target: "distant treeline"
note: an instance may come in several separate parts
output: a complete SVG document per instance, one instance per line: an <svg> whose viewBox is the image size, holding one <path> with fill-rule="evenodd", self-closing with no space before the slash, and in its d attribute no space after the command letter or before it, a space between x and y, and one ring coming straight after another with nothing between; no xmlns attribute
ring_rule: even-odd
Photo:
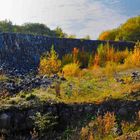
<svg viewBox="0 0 140 140"><path fill-rule="evenodd" d="M58 27L57 27L54 29L53 30L48 27L47 25L39 23L26 23L22 25L14 25L11 21L5 20L4 21L0 21L0 32L10 32L19 33L28 34L39 35L43 35L51 37L66 38L76 38L76 35L71 34L69 35L62 30L62 28ZM90 36L88 35L83 38L84 39L90 39Z"/></svg>
<svg viewBox="0 0 140 140"><path fill-rule="evenodd" d="M14 24L10 21L6 20L2 21L0 21L0 32L9 32L22 33L27 34L40 35L44 35L52 37L61 37L63 38L68 36L67 34L63 32L63 30L59 27L55 28L57 29L52 30L44 24L36 23L26 23L22 25L12 25Z"/></svg>
<svg viewBox="0 0 140 140"><path fill-rule="evenodd" d="M47 25L39 23L26 23L22 25L14 25L11 21L5 20L4 21L0 21L0 32L11 32L27 34L39 35L43 35L51 37L66 38L76 38L76 35L69 35L62 30L62 28L58 27L57 27L54 29L53 30L48 27ZM105 31L100 34L98 39L100 40L104 40L121 41L136 41L140 40L140 16L139 16L128 19L128 20L123 24L118 27L118 28L110 30ZM84 39L90 39L90 36L88 35L84 37L82 38ZM94 32L93 33L94 35Z"/></svg>
<svg viewBox="0 0 140 140"><path fill-rule="evenodd" d="M136 41L140 40L140 16L136 16L136 17L131 18L127 20L124 24L120 25L118 28L110 30L105 31L100 34L99 39L100 40L106 40L121 41L119 40L124 41Z"/></svg>

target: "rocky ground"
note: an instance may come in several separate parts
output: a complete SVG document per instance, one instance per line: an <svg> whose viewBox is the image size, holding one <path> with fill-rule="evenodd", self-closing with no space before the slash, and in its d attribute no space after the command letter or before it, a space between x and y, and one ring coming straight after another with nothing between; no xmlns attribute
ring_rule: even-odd
<svg viewBox="0 0 140 140"><path fill-rule="evenodd" d="M20 96L22 98L24 98L22 93L27 93L27 95L35 89L44 89L46 90L50 88L54 89L54 83L64 83L69 81L63 77L57 76L59 75L54 75L50 77L46 76L40 76L33 74L28 75L20 74L10 74L6 74L4 79L0 80L0 97L1 101L0 114L0 134L9 140L15 139L20 140L26 140L31 139L30 131L34 129L34 125L31 120L31 116L34 116L37 112L41 112L43 114L50 113L58 117L57 121L58 125L54 130L59 133L54 135L56 136L47 139L54 140L60 139L60 134L69 126L74 124L79 126L79 121L88 121L91 117L99 115L103 115L107 112L114 112L116 116L123 120L132 121L136 120L136 114L140 109L140 88L139 84L140 80L140 69L129 69L129 70L117 73L114 77L115 84L123 85L124 88L131 84L136 88L129 91L134 93L127 95L127 97L120 99L105 98L103 102L97 104L93 103L69 103L62 102L60 98L58 103L55 97L55 101L52 100L44 102L37 102L37 97L28 100L26 99L27 102L30 103L30 106L21 106L21 102L24 100L19 100L20 104L18 103L12 103L4 108L3 109L4 103L7 104L7 100ZM120 140L124 138L128 138L132 139L133 135L128 135L126 136L119 137ZM139 130L134 137L139 138ZM35 102L36 106L32 106ZM17 139L16 135L20 135ZM45 94L49 94L47 91ZM120 123L118 120L118 124ZM121 132L121 130L118 131ZM18 138L21 137L23 138Z"/></svg>
<svg viewBox="0 0 140 140"><path fill-rule="evenodd" d="M15 94L17 94L21 92L31 91L32 89L41 88L46 88L46 89L51 85L52 85L53 82L57 82L65 80L65 78L64 77L60 77L56 74L50 77L44 76L37 76L33 74L27 75L21 75L23 74L17 75L8 75L10 74L6 75L6 76L5 80L0 80L0 97L5 96L9 96L7 95L11 96Z"/></svg>

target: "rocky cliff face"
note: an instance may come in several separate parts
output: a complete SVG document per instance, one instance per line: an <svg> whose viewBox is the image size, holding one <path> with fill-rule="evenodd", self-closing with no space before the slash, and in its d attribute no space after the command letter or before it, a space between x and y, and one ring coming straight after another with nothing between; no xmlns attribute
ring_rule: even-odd
<svg viewBox="0 0 140 140"><path fill-rule="evenodd" d="M1 34L0 35L0 66L5 68L7 70L15 68L16 69L19 71L23 71L21 72L27 71L27 72L32 69L35 70L39 63L40 57L44 52L49 51L52 45L54 45L56 51L58 52L60 58L63 55L72 51L74 47L76 47L80 49L84 49L86 51L96 51L97 47L101 44L104 44L108 42L96 40L89 40L71 39L51 38L44 36L38 36L22 34L8 33L3 33ZM110 41L109 43L115 47L115 48L124 49L127 47L129 48L133 48L134 44L135 43L129 42L116 42Z"/></svg>
<svg viewBox="0 0 140 140"><path fill-rule="evenodd" d="M131 120L131 121L135 119L136 112L138 112L140 108L140 102L138 101L125 101L115 100L111 100L98 105L96 104L73 104L69 105L61 103L49 103L42 105L30 108L24 108L17 106L12 106L11 108L5 109L0 110L0 133L4 134L7 138L8 140L15 139L15 136L18 136L23 135L29 137L30 137L29 133L34 127L33 123L30 116L34 116L37 112L40 112L44 114L49 112L50 113L55 116L58 116L57 122L58 126L55 129L60 132L64 130L69 125L75 124L81 121L90 119L94 116L98 115L102 115L107 112L114 112L117 116L123 120Z"/></svg>

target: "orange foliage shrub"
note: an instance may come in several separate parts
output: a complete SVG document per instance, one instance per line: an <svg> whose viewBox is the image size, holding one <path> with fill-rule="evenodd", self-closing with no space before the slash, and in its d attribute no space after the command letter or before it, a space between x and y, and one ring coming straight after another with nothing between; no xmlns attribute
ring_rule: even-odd
<svg viewBox="0 0 140 140"><path fill-rule="evenodd" d="M106 136L112 134L113 136L112 130L113 132L113 129L116 125L116 121L115 123L116 119L114 113L107 112L104 116L99 116L94 120L89 123L86 127L82 128L81 133L81 139L88 140L90 139L93 140L94 138L95 137L99 139L103 139Z"/></svg>
<svg viewBox="0 0 140 140"><path fill-rule="evenodd" d="M94 140L94 137L92 132L90 132L89 139L90 140Z"/></svg>
<svg viewBox="0 0 140 140"><path fill-rule="evenodd" d="M72 53L73 55L73 62L76 63L78 62L78 57L79 49L78 48L74 48Z"/></svg>
<svg viewBox="0 0 140 140"><path fill-rule="evenodd" d="M62 57L62 64L63 66L67 64L73 63L77 63L80 64L80 68L86 68L92 64L93 67L93 61L94 59L93 54L92 54L89 52L84 51L84 50L83 48L81 52L78 48L74 48L71 54L67 54Z"/></svg>
<svg viewBox="0 0 140 140"><path fill-rule="evenodd" d="M97 54L95 54L94 62L94 66L99 66L99 55Z"/></svg>
<svg viewBox="0 0 140 140"><path fill-rule="evenodd" d="M120 51L116 50L107 43L107 44L103 46L104 45L99 46L97 50L97 53L95 55L94 62L94 66L98 66L96 65L103 67L109 62L114 62L119 64L120 63L124 63L125 59L129 56L130 52L129 53L128 49L124 50L125 51Z"/></svg>
<svg viewBox="0 0 140 140"><path fill-rule="evenodd" d="M113 47L110 47L108 43L105 45L100 45L97 49L97 53L95 55L94 65L105 66L108 61L114 61L115 51Z"/></svg>
<svg viewBox="0 0 140 140"><path fill-rule="evenodd" d="M121 63L121 64L124 63L125 59L130 55L130 51L129 53L128 49L127 49L123 51L117 51L114 55L114 62Z"/></svg>
<svg viewBox="0 0 140 140"><path fill-rule="evenodd" d="M81 140L88 140L89 134L89 129L86 125L86 127L82 127L81 131L80 135L81 133Z"/></svg>
<svg viewBox="0 0 140 140"><path fill-rule="evenodd" d="M104 122L104 130L105 134L109 134L115 125L115 119L116 121L114 114L115 113L111 113L107 112L104 116L103 120Z"/></svg>
<svg viewBox="0 0 140 140"><path fill-rule="evenodd" d="M94 136L93 133L87 125L86 127L82 127L81 134L80 132L81 136L81 140L94 140Z"/></svg>
<svg viewBox="0 0 140 140"><path fill-rule="evenodd" d="M115 51L113 47L109 47L109 45L106 49L107 53L106 54L106 61L114 61Z"/></svg>

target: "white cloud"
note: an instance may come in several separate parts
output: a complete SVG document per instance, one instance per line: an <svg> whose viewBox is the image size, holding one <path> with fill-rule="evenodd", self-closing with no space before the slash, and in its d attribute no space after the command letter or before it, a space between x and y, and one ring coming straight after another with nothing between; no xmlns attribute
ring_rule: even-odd
<svg viewBox="0 0 140 140"><path fill-rule="evenodd" d="M109 8L107 4L103 3L103 0L50 0L0 0L1 3L0 8L0 19L9 19L13 21L14 23L21 24L27 22L38 22L47 24L49 27L54 28L57 26L59 26L63 28L65 32L67 32L71 34L75 34L79 37L85 36L85 35L89 34L92 38L96 39L96 38L101 31L112 28L117 26L121 23L125 21L128 17L127 17L123 15L118 11L121 9ZM110 0L110 4L111 2L114 4L119 2L119 0ZM109 0L106 0L106 2L109 1Z"/></svg>

